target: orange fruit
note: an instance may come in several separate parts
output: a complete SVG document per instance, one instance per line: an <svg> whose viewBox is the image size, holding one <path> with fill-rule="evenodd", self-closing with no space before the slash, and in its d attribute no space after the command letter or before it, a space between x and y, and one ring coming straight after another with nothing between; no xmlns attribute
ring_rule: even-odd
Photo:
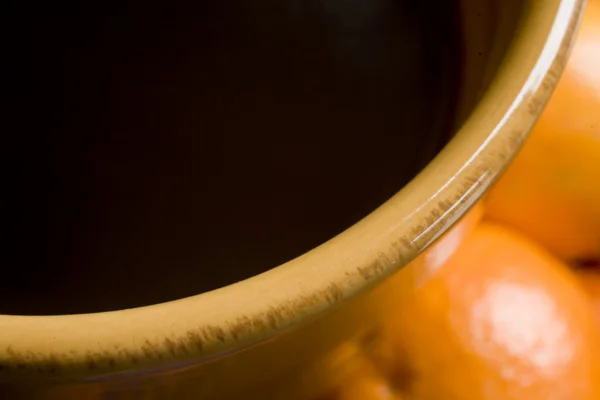
<svg viewBox="0 0 600 400"><path fill-rule="evenodd" d="M533 132L514 162L490 192L486 203L487 219L508 224L535 239L560 258L569 261L581 258L600 258L600 1L589 1L570 59L554 93Z"/></svg>
<svg viewBox="0 0 600 400"><path fill-rule="evenodd" d="M478 400L499 399L522 400L600 400L600 333L594 322L591 304L574 275L567 267L528 239L505 228L484 222L474 230L447 262L416 290L414 299L404 305L396 338L405 367L402 396L412 400Z"/></svg>

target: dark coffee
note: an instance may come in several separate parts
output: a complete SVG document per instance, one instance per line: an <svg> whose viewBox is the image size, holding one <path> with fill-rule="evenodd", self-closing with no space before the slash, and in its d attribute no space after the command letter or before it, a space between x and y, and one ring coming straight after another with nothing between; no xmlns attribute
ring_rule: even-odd
<svg viewBox="0 0 600 400"><path fill-rule="evenodd" d="M20 34L29 40L28 54L4 93L5 131L11 133L11 190L3 195L3 235L10 247L3 258L0 285L0 314L50 314L94 312L146 305L185 297L223 286L276 267L340 233L391 197L435 155L451 135L460 64L459 33L454 2L399 0L212 0L183 2L124 2L115 10L105 3L83 2L78 9L53 6L22 20Z"/></svg>

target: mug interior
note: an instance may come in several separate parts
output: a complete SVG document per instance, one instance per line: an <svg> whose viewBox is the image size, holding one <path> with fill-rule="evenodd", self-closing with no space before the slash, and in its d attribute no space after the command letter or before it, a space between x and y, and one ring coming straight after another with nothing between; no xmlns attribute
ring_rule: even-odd
<svg viewBox="0 0 600 400"><path fill-rule="evenodd" d="M0 284L0 314L47 315L97 312L149 305L203 293L264 272L298 256L345 230L394 195L440 151L477 99L461 103L468 82L481 82L481 73L466 78L466 54L460 2L440 0L425 3L406 0L341 1L287 0L210 2L128 2L116 9L86 4L65 14L58 7L20 21L30 40L30 69L25 69L12 80L8 115L15 149L14 186L3 208L8 224L3 224L12 252L4 259Z"/></svg>

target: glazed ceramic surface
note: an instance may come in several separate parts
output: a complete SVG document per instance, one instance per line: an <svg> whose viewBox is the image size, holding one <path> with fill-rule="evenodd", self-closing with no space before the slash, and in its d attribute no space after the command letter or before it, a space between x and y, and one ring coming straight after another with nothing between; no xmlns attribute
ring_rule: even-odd
<svg viewBox="0 0 600 400"><path fill-rule="evenodd" d="M466 0L461 3L461 21L464 51L463 77L456 113L461 128L440 153L396 195L343 233L283 265L234 284L191 297L149 306L109 312L71 315L41 316L0 315L0 393L6 398L74 399L316 399L343 380L348 371L365 360L387 363L394 330L394 315L400 311L400 305L410 300L415 270L423 267L423 253L476 202L512 159L541 111L562 70L584 2L575 0L516 1Z"/></svg>

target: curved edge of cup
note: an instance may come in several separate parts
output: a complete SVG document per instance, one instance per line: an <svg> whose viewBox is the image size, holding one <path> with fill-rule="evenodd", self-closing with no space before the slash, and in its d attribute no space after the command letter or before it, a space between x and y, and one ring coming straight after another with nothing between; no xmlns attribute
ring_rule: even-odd
<svg viewBox="0 0 600 400"><path fill-rule="evenodd" d="M0 315L0 381L23 379L71 380L125 373L132 371L160 369L205 360L257 343L319 315L347 299L374 286L403 267L440 236L474 205L516 154L542 110L563 70L586 0L552 0L554 7L549 7L549 2L536 2L523 25L520 37L512 46L489 89L456 136L418 176L386 203L351 228L315 249L275 269L226 287L184 299L145 307L102 313L55 316L16 316ZM308 275L319 279L306 280Z"/></svg>

